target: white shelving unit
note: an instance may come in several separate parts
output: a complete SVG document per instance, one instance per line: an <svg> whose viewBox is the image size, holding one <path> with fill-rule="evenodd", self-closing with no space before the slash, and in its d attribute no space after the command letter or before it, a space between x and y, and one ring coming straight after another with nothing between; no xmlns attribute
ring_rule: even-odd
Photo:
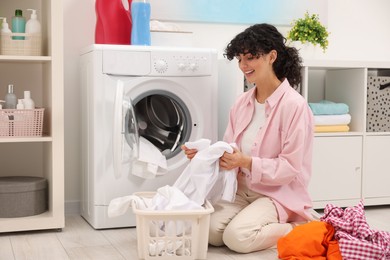
<svg viewBox="0 0 390 260"><path fill-rule="evenodd" d="M365 205L371 205L390 204L390 190L388 186L390 182L390 161L388 157L388 149L390 145L390 132L366 132L367 90L367 78L371 75L385 75L390 76L390 63L382 62L350 61L326 61L305 61L302 73L303 77L302 93L309 102L317 102L323 99L345 103L349 106L351 116L350 131L341 133L316 133L313 150L313 174L309 188L315 208L323 208L326 204L331 203L341 206L355 206L362 198Z"/></svg>
<svg viewBox="0 0 390 260"><path fill-rule="evenodd" d="M34 176L43 177L48 180L48 211L38 215L18 218L0 218L0 232L8 232L47 229L60 229L64 227L64 130L63 73L63 23L62 0L2 0L0 4L0 15L5 16L11 25L11 18L14 14L15 9L22 9L24 18L29 19L29 13L26 9L31 8L36 9L42 26L43 56L20 56L0 55L0 97L5 97L7 84L14 84L15 94L22 99L24 90L30 90L36 106L45 108L43 137L0 137L0 176Z"/></svg>

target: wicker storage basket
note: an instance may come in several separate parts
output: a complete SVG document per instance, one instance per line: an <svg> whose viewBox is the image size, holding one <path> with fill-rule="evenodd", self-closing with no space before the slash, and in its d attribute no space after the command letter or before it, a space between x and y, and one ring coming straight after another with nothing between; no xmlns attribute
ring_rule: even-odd
<svg viewBox="0 0 390 260"><path fill-rule="evenodd" d="M1 33L1 50L0 55L34 56L38 56L42 55L41 34L14 33ZM25 39L13 39L17 36L18 37L22 37Z"/></svg>
<svg viewBox="0 0 390 260"><path fill-rule="evenodd" d="M36 109L0 109L0 137L25 137L42 136L43 121L44 115L44 108L40 108Z"/></svg>

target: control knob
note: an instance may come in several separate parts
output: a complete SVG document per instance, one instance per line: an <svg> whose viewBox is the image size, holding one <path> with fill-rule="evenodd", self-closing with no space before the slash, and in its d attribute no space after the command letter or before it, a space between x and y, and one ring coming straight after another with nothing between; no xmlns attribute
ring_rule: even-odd
<svg viewBox="0 0 390 260"><path fill-rule="evenodd" d="M196 71L198 69L198 65L196 63L192 63L189 65L189 69L192 71Z"/></svg>
<svg viewBox="0 0 390 260"><path fill-rule="evenodd" d="M168 69L168 65L166 61L161 59L156 61L155 62L154 66L156 71L160 73L163 73L167 71Z"/></svg>
<svg viewBox="0 0 390 260"><path fill-rule="evenodd" d="M179 70L181 71L185 71L186 67L185 63L180 62L180 63L177 64Z"/></svg>

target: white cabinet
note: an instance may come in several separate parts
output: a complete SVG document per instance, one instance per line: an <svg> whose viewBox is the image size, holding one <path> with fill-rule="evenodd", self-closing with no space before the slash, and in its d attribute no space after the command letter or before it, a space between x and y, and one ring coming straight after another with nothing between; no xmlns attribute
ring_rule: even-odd
<svg viewBox="0 0 390 260"><path fill-rule="evenodd" d="M371 204L375 204L375 201L386 203L390 203L390 158L389 154L390 142L390 136L376 135L372 136L367 136L365 140L365 147L364 160L365 164L364 171L366 173L364 177L363 194L367 201Z"/></svg>
<svg viewBox="0 0 390 260"><path fill-rule="evenodd" d="M11 18L14 14L15 9L22 9L24 16L29 19L27 8L36 9L42 26L43 56L24 56L0 55L0 99L3 99L8 84L14 84L15 94L19 97L23 97L23 90L30 90L36 106L45 108L43 132L43 137L0 137L0 176L17 176L22 175L43 177L48 180L48 211L39 215L16 218L0 218L0 232L6 232L43 229L58 229L64 227L64 146L63 69L63 23L62 0L2 0L0 4L1 16L6 16L11 26Z"/></svg>
<svg viewBox="0 0 390 260"><path fill-rule="evenodd" d="M390 63L382 62L347 61L336 61L324 60L322 61L305 61L302 71L303 79L301 90L303 96L310 102L318 102L322 100L328 100L340 103L346 103L349 107L349 112L351 116L350 131L346 132L322 133L316 133L313 150L313 164L312 179L309 186L309 190L312 197L315 208L323 208L327 203L332 203L342 207L356 205L360 199L364 199L364 205L390 204L390 162L387 150L390 146L390 132L371 133L366 131L367 91L367 76L390 76Z"/></svg>
<svg viewBox="0 0 390 260"><path fill-rule="evenodd" d="M324 207L330 201L344 200L344 203L355 205L361 197L361 176L362 160L361 156L362 152L362 136L329 136L327 137L316 137L314 141L313 150L313 173L309 188L309 191L316 207Z"/></svg>

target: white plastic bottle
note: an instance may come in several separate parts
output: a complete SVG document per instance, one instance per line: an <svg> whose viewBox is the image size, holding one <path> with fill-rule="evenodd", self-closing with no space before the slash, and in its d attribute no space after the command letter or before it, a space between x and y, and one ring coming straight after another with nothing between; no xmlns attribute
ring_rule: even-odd
<svg viewBox="0 0 390 260"><path fill-rule="evenodd" d="M8 91L6 95L5 96L5 108L8 109L16 109L17 99L16 95L14 93L14 89L12 84L9 84L8 87Z"/></svg>
<svg viewBox="0 0 390 260"><path fill-rule="evenodd" d="M25 109L24 104L22 99L18 99L18 102L16 106L16 109L24 109L24 107Z"/></svg>
<svg viewBox="0 0 390 260"><path fill-rule="evenodd" d="M3 20L1 28L1 32L4 33L11 33L11 29L10 31L9 26L5 17L0 17L0 19L2 19Z"/></svg>
<svg viewBox="0 0 390 260"><path fill-rule="evenodd" d="M30 91L24 91L24 100L23 98L24 108L27 109L35 109L35 104L33 100L31 99L31 95Z"/></svg>
<svg viewBox="0 0 390 260"><path fill-rule="evenodd" d="M40 34L41 32L41 25L37 18L36 10L34 9L27 9L28 11L32 11L30 19L27 21L26 26L25 32L27 33L36 34Z"/></svg>

